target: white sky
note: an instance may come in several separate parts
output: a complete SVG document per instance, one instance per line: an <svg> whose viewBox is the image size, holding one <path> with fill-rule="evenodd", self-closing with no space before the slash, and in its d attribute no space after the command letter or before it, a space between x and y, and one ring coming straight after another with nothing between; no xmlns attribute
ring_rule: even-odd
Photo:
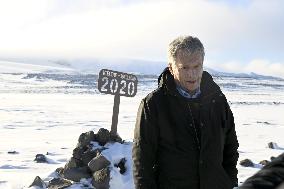
<svg viewBox="0 0 284 189"><path fill-rule="evenodd" d="M236 72L253 72L284 77L284 1L278 0L267 1L263 0L251 1L245 0L237 1L212 0L88 0L0 0L0 57L49 57L74 58L97 57L116 57L137 58L166 61L166 49L169 42L179 35L190 35L197 36L203 43L206 49L206 59L205 64L213 69Z"/></svg>

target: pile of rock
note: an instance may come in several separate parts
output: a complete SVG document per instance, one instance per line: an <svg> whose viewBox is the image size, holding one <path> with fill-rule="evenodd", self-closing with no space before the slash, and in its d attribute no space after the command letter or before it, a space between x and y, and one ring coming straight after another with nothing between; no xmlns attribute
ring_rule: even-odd
<svg viewBox="0 0 284 189"><path fill-rule="evenodd" d="M86 132L80 135L77 146L73 151L73 154L70 160L66 163L64 167L58 168L56 170L58 177L51 180L46 184L37 176L31 186L37 186L42 188L46 187L51 188L63 188L67 187L71 185L75 182L79 182L83 178L92 180L91 182L93 186L97 189L109 189L110 173L110 169L109 167L111 164L106 157L103 156L102 151L108 149L103 146L109 142L118 142L123 143L122 139L118 136L112 136L110 132L106 129L101 128L96 135L93 131ZM119 163L114 165L120 169L120 173L123 174L126 170L125 164L126 160L125 158L122 158ZM94 143L98 144L100 145L94 145Z"/></svg>

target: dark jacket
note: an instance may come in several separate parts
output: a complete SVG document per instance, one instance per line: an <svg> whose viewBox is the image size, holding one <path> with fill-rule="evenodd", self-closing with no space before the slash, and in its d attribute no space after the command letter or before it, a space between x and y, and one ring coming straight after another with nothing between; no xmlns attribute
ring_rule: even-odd
<svg viewBox="0 0 284 189"><path fill-rule="evenodd" d="M201 83L200 112L200 122L196 123L192 117L190 101L178 93L174 80L168 69L166 69L159 78L159 87L143 99L140 105L136 121L132 154L133 160L133 173L135 185L137 189L230 189L237 185L237 172L236 165L238 158L238 143L236 135L233 115L225 97L219 87L213 80L210 74L204 71ZM198 126L200 125L201 137L199 142L196 131Z"/></svg>
<svg viewBox="0 0 284 189"><path fill-rule="evenodd" d="M261 170L251 177L246 180L239 189L284 189L284 153L282 153L282 154L262 168Z"/></svg>

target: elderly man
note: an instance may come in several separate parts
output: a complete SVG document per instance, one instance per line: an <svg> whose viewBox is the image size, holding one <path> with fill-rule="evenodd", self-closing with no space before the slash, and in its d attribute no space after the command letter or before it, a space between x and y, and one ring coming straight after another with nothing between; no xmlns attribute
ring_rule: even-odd
<svg viewBox="0 0 284 189"><path fill-rule="evenodd" d="M137 116L134 134L134 141L132 154L133 158L133 174L136 189L231 189L238 184L236 164L238 159L238 143L235 128L233 115L225 97L220 88L213 80L210 74L203 70L204 48L199 39L189 36L179 37L169 44L168 53L168 66L159 77L158 84L158 88L144 98L140 105Z"/></svg>

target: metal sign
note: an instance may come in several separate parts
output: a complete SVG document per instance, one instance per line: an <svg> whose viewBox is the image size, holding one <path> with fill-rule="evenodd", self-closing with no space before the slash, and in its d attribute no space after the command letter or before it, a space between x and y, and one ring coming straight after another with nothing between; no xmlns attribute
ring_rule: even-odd
<svg viewBox="0 0 284 189"><path fill-rule="evenodd" d="M102 69L99 73L98 84L98 88L101 93L109 94L114 95L114 102L112 119L111 132L112 135L117 135L117 128L119 109L120 100L120 96L133 97L137 94L137 89L138 81L136 76L131 74L120 72L115 71L106 69Z"/></svg>
<svg viewBox="0 0 284 189"><path fill-rule="evenodd" d="M98 88L101 93L130 97L134 97L136 95L137 91L137 85L138 81L136 76L134 75L120 72L104 69L102 69L99 74L98 84Z"/></svg>

